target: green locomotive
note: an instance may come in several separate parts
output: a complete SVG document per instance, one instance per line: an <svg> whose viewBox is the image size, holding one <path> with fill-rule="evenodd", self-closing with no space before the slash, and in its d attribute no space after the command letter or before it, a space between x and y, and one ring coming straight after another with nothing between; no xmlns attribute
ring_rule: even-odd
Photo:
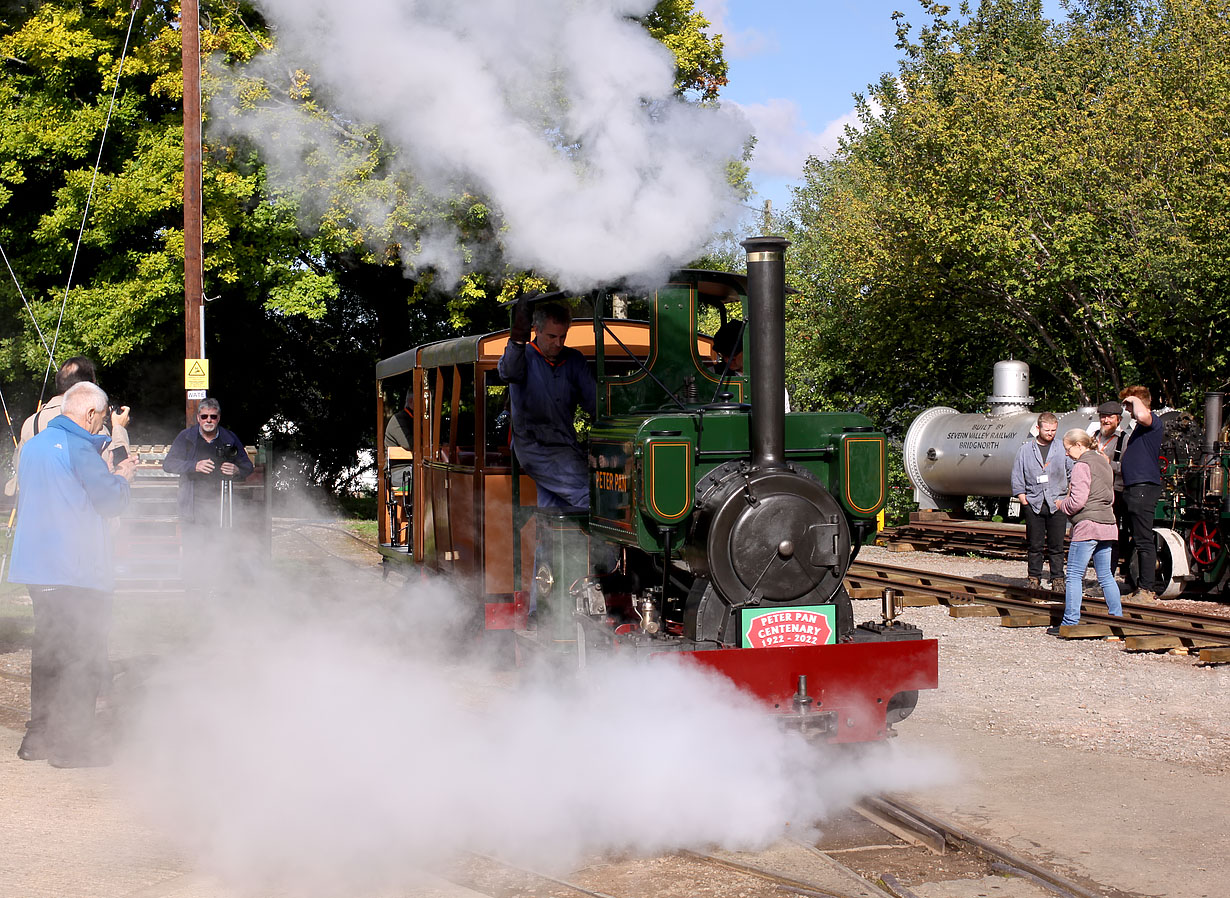
<svg viewBox="0 0 1230 898"><path fill-rule="evenodd" d="M787 413L784 380L784 239L766 237L747 240L748 276L686 269L647 294L618 287L591 292L592 325L574 322L567 341L593 361L598 411L589 431L590 509L533 508L534 482L519 472L502 428L502 386L494 369L509 335L505 332L423 346L378 365L381 401L407 386L414 438L408 450L413 484L400 495L386 481L393 459L381 463L383 549L388 559L409 561L451 574L482 599L487 630L512 630L519 653L547 653L582 663L593 651L685 658L733 679L781 715L834 742L883 739L914 708L918 690L937 686L938 648L916 628L892 620L856 625L843 577L886 500L886 439L865 416L849 413ZM748 376L711 362L712 343L701 324L744 321ZM534 620L528 615L531 589L538 600Z"/></svg>

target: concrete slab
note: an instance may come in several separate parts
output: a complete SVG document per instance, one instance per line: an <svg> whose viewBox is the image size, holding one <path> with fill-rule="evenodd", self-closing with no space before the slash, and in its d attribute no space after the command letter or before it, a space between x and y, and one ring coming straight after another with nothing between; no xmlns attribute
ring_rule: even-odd
<svg viewBox="0 0 1230 898"><path fill-rule="evenodd" d="M810 846L791 840L781 840L766 850L752 854L719 850L712 852L712 856L813 884L833 894L854 898L883 898L883 892L875 888L824 853Z"/></svg>
<svg viewBox="0 0 1230 898"><path fill-rule="evenodd" d="M1086 877L1126 892L1163 898L1225 898L1230 836L1225 823L1225 808L1230 805L1230 780L1222 776L1201 774L1172 764L1043 745L1033 741L934 723L924 714L915 714L902 730L901 745L927 745L960 760L967 776L958 784L911 794L907 798L1023 855L1039 860L1074 878Z"/></svg>
<svg viewBox="0 0 1230 898"><path fill-rule="evenodd" d="M921 898L1055 898L1055 893L1036 884L1022 879L1003 876L990 876L975 880L959 880L913 886L912 890Z"/></svg>

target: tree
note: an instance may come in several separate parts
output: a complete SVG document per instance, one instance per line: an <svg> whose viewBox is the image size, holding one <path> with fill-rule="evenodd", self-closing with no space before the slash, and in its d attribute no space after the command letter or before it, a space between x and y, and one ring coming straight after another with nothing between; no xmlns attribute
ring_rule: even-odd
<svg viewBox="0 0 1230 898"><path fill-rule="evenodd" d="M810 160L792 210L795 276L817 300L794 309L793 326L807 348L798 360L823 398L856 397L891 419L907 418L910 408L949 402L978 407L989 383L990 362L1010 355L1032 362L1036 395L1051 406L1093 402L1127 382L1145 381L1176 405L1226 381L1226 274L1227 138L1222 127L1230 100L1230 32L1224 0L1083 4L1064 24L1045 21L1036 0L984 0L970 17L954 19L941 4L923 3L930 21L913 40L909 24L900 21L901 71L874 84L859 105L860 123L831 160Z"/></svg>
<svg viewBox="0 0 1230 898"><path fill-rule="evenodd" d="M498 302L544 281L501 263L500 217L475 185L459 184L446 196L425 193L413 167L390 165L403 152L378 130L341 115L308 73L297 69L234 81L221 76L275 46L274 36L252 5L235 0L213 0L202 7L202 54L210 59L202 84L209 116L224 102L307 112L320 130L298 163L295 189L272 188L268 161L248 141L206 129L203 175L207 355L231 425L250 441L267 421L318 461L311 479L332 487L374 435L374 419L365 402L374 360L465 327L498 327L504 318ZM134 16L126 0L46 0L17 5L0 25L0 240L31 310L28 314L12 280L0 287L0 315L13 324L0 332L0 376L12 411L32 411L48 358L35 324L50 341L65 302L56 356L85 352L102 362L104 386L135 407L144 438L169 439L182 412L178 348L183 341L182 124L178 5L172 0L141 5ZM711 102L726 79L720 39L709 37L690 0L664 0L640 23L676 55L676 91L696 101ZM469 257L486 262L458 279L425 263L413 277L403 271L404 250L427 251L445 226ZM108 133L88 216L85 211L105 126ZM130 20L134 27L120 78L120 60ZM109 127L106 118L118 77L117 105ZM162 432L147 429L153 418L170 422ZM326 156L341 153L345 165L326 165ZM79 252L75 241L83 218L86 224ZM374 208L385 210L383 218L360 214Z"/></svg>

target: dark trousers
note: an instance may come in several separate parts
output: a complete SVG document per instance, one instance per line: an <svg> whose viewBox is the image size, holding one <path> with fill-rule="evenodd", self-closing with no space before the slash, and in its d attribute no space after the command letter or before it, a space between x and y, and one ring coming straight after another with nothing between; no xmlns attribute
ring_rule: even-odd
<svg viewBox="0 0 1230 898"><path fill-rule="evenodd" d="M31 674L31 717L27 725L27 738L46 747L51 754L68 754L86 748L93 734L97 698L111 679L107 640L110 627L112 598L110 593L76 587L31 585L29 591L32 601L35 626L32 647Z"/></svg>
<svg viewBox="0 0 1230 898"><path fill-rule="evenodd" d="M1132 551L1137 562L1136 589L1156 591L1155 575L1156 567L1156 547L1153 529L1155 508L1161 494L1161 484L1141 483L1124 487L1125 522L1131 534ZM1130 564L1132 554L1127 558Z"/></svg>
<svg viewBox="0 0 1230 898"><path fill-rule="evenodd" d="M1068 520L1065 514L1050 509L1044 505L1041 512L1035 512L1027 503L1022 508L1028 543L1028 577L1041 578L1045 564L1049 563L1050 579L1063 581L1065 575L1064 542Z"/></svg>
<svg viewBox="0 0 1230 898"><path fill-rule="evenodd" d="M1127 578L1127 570L1131 549L1131 537L1123 491L1117 488L1114 494L1113 511L1118 529L1118 538L1112 547L1111 562L1111 572Z"/></svg>

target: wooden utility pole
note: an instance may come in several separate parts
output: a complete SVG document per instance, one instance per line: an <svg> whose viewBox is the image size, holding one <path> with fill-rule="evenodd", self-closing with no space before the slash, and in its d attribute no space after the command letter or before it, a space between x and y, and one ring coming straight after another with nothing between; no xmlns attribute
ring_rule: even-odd
<svg viewBox="0 0 1230 898"><path fill-rule="evenodd" d="M181 24L184 131L184 241L185 275L185 359L201 359L205 358L202 314L203 290L201 169L202 165L202 125L200 83L200 45L198 0L181 0ZM187 427L195 423L198 400L186 399Z"/></svg>

